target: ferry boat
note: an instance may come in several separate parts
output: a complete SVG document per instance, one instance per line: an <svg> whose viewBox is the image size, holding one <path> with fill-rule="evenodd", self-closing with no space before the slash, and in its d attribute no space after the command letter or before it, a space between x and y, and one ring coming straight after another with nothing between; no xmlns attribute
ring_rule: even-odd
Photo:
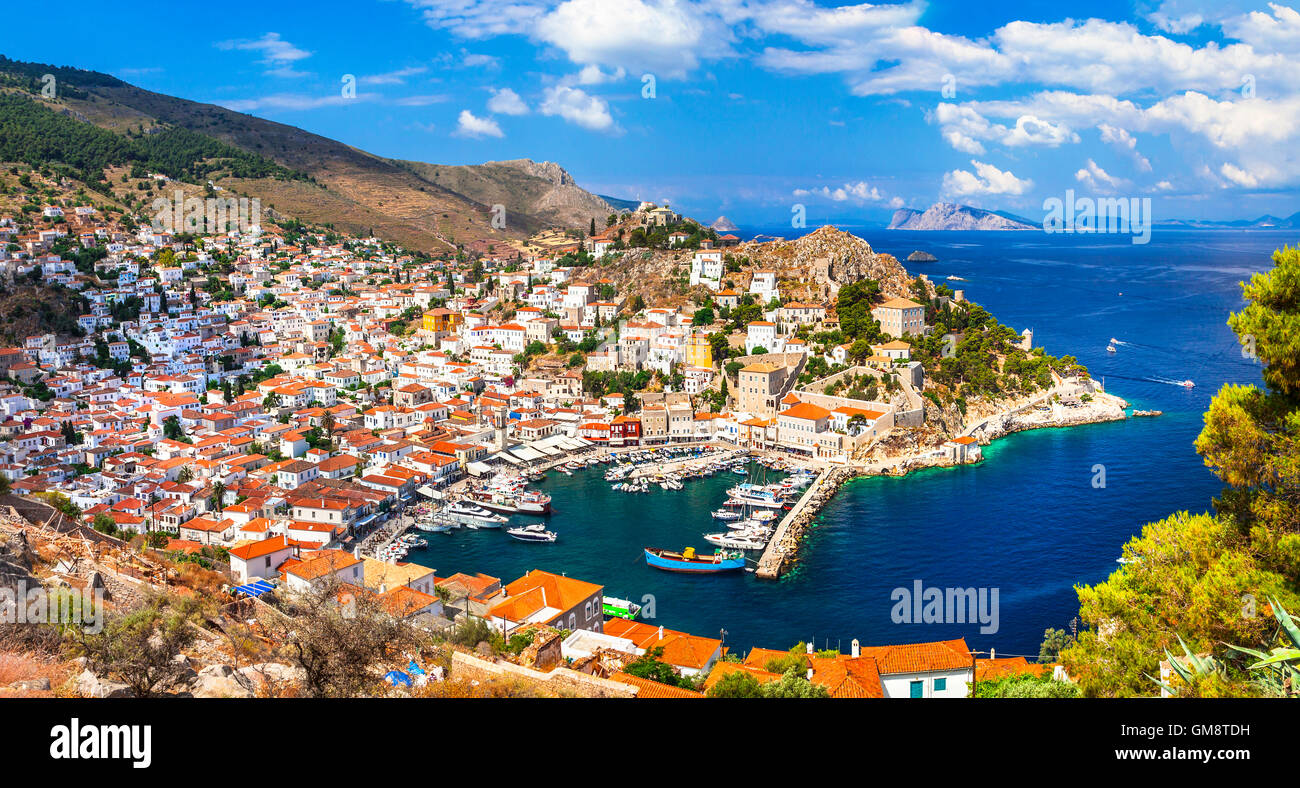
<svg viewBox="0 0 1300 788"><path fill-rule="evenodd" d="M667 571L702 574L741 570L745 568L745 558L742 552L717 552L711 555L697 555L693 546L678 552L654 548L644 548L645 560L649 566Z"/></svg>
<svg viewBox="0 0 1300 788"><path fill-rule="evenodd" d="M629 620L635 620L641 610L641 606L629 600L603 595L602 604L604 615Z"/></svg>
<svg viewBox="0 0 1300 788"><path fill-rule="evenodd" d="M532 542L555 542L558 537L557 533L548 530L542 525L538 524L530 525L507 529L506 533L513 538L521 541Z"/></svg>
<svg viewBox="0 0 1300 788"><path fill-rule="evenodd" d="M451 505L443 512L450 518L472 528L497 528L507 521L506 517L491 512L473 503L459 500Z"/></svg>

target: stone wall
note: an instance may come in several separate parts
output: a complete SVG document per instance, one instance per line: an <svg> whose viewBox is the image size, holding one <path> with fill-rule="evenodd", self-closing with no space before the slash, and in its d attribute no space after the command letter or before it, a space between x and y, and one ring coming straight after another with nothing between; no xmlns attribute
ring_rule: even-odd
<svg viewBox="0 0 1300 788"><path fill-rule="evenodd" d="M636 697L637 687L575 671L565 666L548 672L542 672L504 661L492 661L455 650L452 655L452 677L460 679L474 680L513 679L538 684L542 689L560 694L588 697Z"/></svg>

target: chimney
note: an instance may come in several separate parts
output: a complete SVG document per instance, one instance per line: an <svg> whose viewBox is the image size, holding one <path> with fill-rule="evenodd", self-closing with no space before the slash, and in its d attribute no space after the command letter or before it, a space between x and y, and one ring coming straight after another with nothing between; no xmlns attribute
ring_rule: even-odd
<svg viewBox="0 0 1300 788"><path fill-rule="evenodd" d="M851 655L854 659L860 657L860 643L856 638L851 641Z"/></svg>
<svg viewBox="0 0 1300 788"><path fill-rule="evenodd" d="M996 659L996 650L992 648L990 650L990 659Z"/></svg>
<svg viewBox="0 0 1300 788"><path fill-rule="evenodd" d="M806 644L806 653L810 655L814 653L814 646L811 641Z"/></svg>
<svg viewBox="0 0 1300 788"><path fill-rule="evenodd" d="M379 593L382 594L386 593L387 589L387 584L381 582L379 586Z"/></svg>
<svg viewBox="0 0 1300 788"><path fill-rule="evenodd" d="M358 560L360 560L362 556L361 555L361 549L359 545L354 547L353 553L353 557Z"/></svg>
<svg viewBox="0 0 1300 788"><path fill-rule="evenodd" d="M814 672L813 668L809 667L807 670L806 675L807 680L810 682L813 680Z"/></svg>
<svg viewBox="0 0 1300 788"><path fill-rule="evenodd" d="M664 636L664 629L662 625L660 625L658 629L658 640L662 640Z"/></svg>

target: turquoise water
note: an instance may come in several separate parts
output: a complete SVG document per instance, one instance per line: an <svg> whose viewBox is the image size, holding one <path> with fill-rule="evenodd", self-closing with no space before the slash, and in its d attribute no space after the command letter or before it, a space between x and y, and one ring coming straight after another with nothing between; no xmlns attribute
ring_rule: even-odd
<svg viewBox="0 0 1300 788"><path fill-rule="evenodd" d="M1099 582L1116 568L1122 545L1146 523L1180 510L1206 511L1221 487L1192 449L1210 398L1225 382L1258 383L1260 368L1244 358L1225 321L1241 305L1239 281L1268 266L1272 249L1296 241L1295 233L1156 231L1149 246L1133 246L1124 237L1048 236L1036 233L861 233L875 248L903 258L915 248L933 252L941 262L908 266L941 281L954 274L969 281L951 283L1015 329L1034 328L1036 344L1057 355L1074 354L1115 392L1138 407L1164 410L1161 418L1018 433L987 447L982 465L920 472L901 479L874 478L852 481L823 510L794 571L778 582L758 580L751 572L699 578L665 573L644 566L642 546L707 548L700 534L721 529L708 516L740 477L729 474L687 482L685 489L634 495L611 491L600 467L568 477L554 474L539 486L554 497L556 544L524 544L490 530L430 536L431 546L410 556L444 575L457 571L486 573L509 580L534 567L604 584L607 593L637 600L653 594L656 623L702 635L726 634L732 648L785 647L802 639L847 648L850 639L879 644L965 636L973 648L1035 655L1045 627L1066 627L1078 611L1074 584ZM981 634L979 624L894 624L890 591L918 580L927 586L998 588L998 632ZM1105 465L1106 487L1093 487L1094 465ZM1191 391L1156 380L1195 380ZM1123 342L1113 357L1104 351L1110 336Z"/></svg>

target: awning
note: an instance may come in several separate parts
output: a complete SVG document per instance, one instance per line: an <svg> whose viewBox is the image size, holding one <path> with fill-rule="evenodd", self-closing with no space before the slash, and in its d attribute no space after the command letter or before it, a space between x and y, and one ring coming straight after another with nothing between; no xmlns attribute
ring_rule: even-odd
<svg viewBox="0 0 1300 788"><path fill-rule="evenodd" d="M475 461L467 464L466 469L472 476L480 476L486 474L491 473L492 469L486 463Z"/></svg>
<svg viewBox="0 0 1300 788"><path fill-rule="evenodd" d="M520 446L509 450L511 454L526 462L532 462L545 457L545 455L527 446Z"/></svg>
<svg viewBox="0 0 1300 788"><path fill-rule="evenodd" d="M274 590L275 586L265 579L260 579L255 582L235 587L234 592L251 597L259 597Z"/></svg>
<svg viewBox="0 0 1300 788"><path fill-rule="evenodd" d="M512 464L517 465L521 464L522 461L508 452L504 451L496 454L490 459L504 460Z"/></svg>

